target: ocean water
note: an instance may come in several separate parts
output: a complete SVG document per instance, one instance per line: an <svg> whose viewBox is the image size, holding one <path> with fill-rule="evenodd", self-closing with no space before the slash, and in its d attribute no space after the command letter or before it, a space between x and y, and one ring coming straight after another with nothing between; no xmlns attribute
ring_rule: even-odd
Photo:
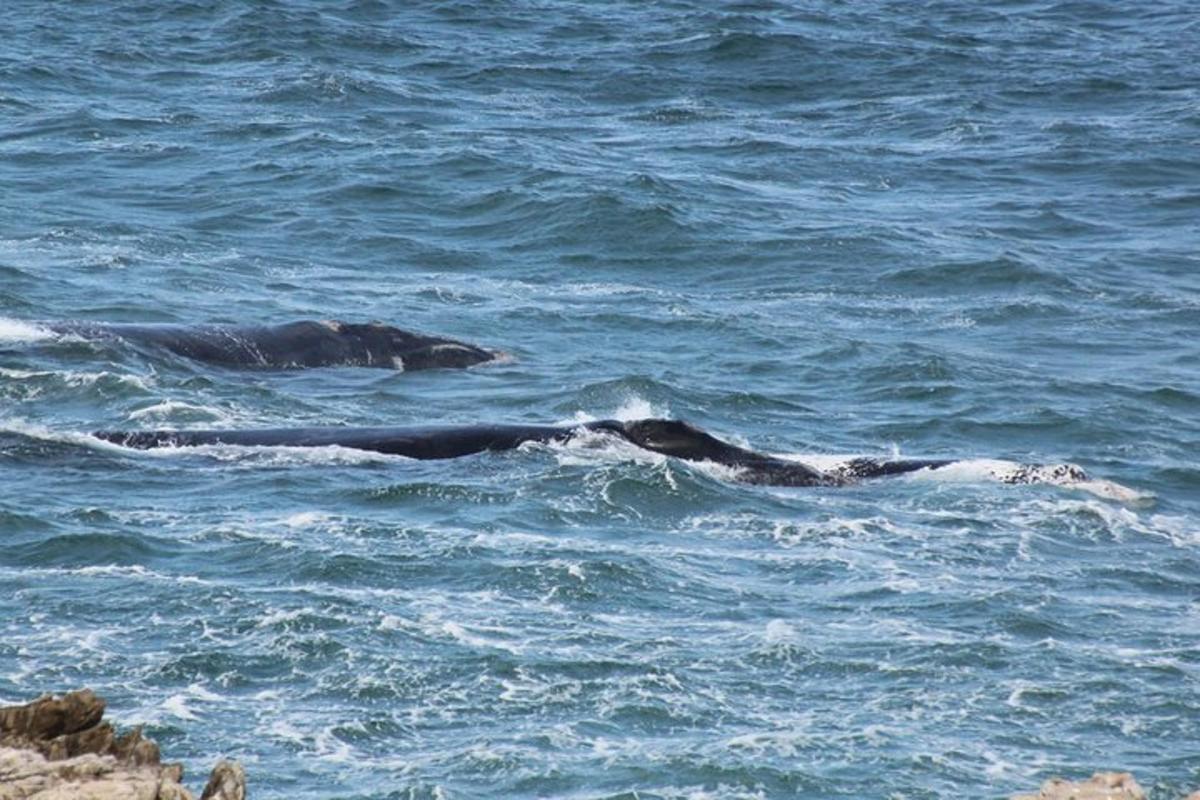
<svg viewBox="0 0 1200 800"><path fill-rule="evenodd" d="M1193 3L1044 0L997 2L489 2L30 2L9 0L0 12L0 703L91 685L123 725L142 724L196 783L222 753L245 762L255 798L885 798L1002 797L1056 775L1129 768L1162 800L1200 786L1200 27ZM1005 486L978 476L884 480L842 490L740 486L718 472L591 439L435 463L333 450L217 447L143 454L88 437L97 428L537 422L652 415L685 418L729 439L781 454L863 453L1070 462L1139 493L1127 503L1060 486ZM302 318L374 319L509 351L512 362L463 371L236 371L149 350L44 335L31 320L274 323Z"/></svg>

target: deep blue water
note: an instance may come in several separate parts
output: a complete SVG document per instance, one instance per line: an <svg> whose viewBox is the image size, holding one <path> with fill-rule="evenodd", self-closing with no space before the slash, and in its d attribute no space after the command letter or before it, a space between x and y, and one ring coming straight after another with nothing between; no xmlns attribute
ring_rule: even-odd
<svg viewBox="0 0 1200 800"><path fill-rule="evenodd" d="M220 753L246 762L255 798L1001 797L1054 775L1129 768L1163 800L1200 785L1200 20L1191 2L447 2L211 3L6 2L0 13L0 702L86 685L105 695L119 723L142 723L196 783ZM890 480L848 489L768 489L731 483L713 471L594 442L424 463L331 450L214 449L146 454L103 445L85 434L92 429L565 420L653 414L685 418L729 438L781 453L885 453L1068 462L1154 498L1124 503L1061 486L1008 486L985 480ZM302 318L376 319L510 351L515 361L485 368L405 374L362 369L243 373L127 346L31 337L24 320L279 322Z"/></svg>

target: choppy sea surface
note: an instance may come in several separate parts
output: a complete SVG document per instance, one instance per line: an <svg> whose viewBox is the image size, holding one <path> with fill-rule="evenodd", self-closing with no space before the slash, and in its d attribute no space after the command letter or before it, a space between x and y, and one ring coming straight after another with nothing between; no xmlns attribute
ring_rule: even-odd
<svg viewBox="0 0 1200 800"><path fill-rule="evenodd" d="M0 10L0 702L88 685L106 697L119 724L141 724L197 782L220 753L243 760L256 798L518 798L1001 797L1057 775L1130 768L1161 799L1200 786L1200 24L1192 2L514 2L15 2ZM777 489L740 485L711 470L591 440L431 463L330 449L208 448L142 454L90 438L93 429L538 422L649 415L685 418L729 439L779 454L865 453L1072 462L1145 496L1126 504L1064 487L908 478L841 489ZM303 318L378 320L512 352L510 364L407 374L380 370L234 371L151 350L42 334L30 320L278 323Z"/></svg>

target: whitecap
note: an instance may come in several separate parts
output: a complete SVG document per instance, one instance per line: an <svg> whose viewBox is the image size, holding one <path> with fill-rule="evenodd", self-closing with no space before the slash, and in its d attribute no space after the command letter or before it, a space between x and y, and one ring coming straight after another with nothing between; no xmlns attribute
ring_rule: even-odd
<svg viewBox="0 0 1200 800"><path fill-rule="evenodd" d="M75 388L91 386L104 381L114 381L144 391L149 391L152 379L141 376L115 373L106 371L94 372L65 370L61 371L42 371L0 368L0 376L15 381L57 379L67 386Z"/></svg>
<svg viewBox="0 0 1200 800"><path fill-rule="evenodd" d="M441 632L449 636L458 642L472 647L502 650L514 655L518 655L523 652L524 648L518 644L509 643L498 638L484 636L470 631L465 626L453 621L446 621L441 624Z"/></svg>
<svg viewBox="0 0 1200 800"><path fill-rule="evenodd" d="M161 703L161 710L180 719L192 721L199 719L198 715L189 708L187 704L188 698L181 694L175 694L170 696Z"/></svg>
<svg viewBox="0 0 1200 800"><path fill-rule="evenodd" d="M294 529L301 528L309 528L324 524L330 521L333 517L325 512L315 511L307 511L305 512L298 512L280 520L280 522L283 526Z"/></svg>
<svg viewBox="0 0 1200 800"><path fill-rule="evenodd" d="M127 451L128 449L101 439L86 433L66 431L57 431L36 423L31 423L18 419L0 419L0 433L13 433L37 440L87 446L95 449L117 451Z"/></svg>
<svg viewBox="0 0 1200 800"><path fill-rule="evenodd" d="M126 417L131 420L156 419L169 419L174 417L183 416L189 419L199 418L228 425L232 420L232 416L224 410L216 407L200 405L174 400L164 400L155 404L130 412Z"/></svg>
<svg viewBox="0 0 1200 800"><path fill-rule="evenodd" d="M56 338L56 334L52 331L37 324L9 318L0 318L0 342L33 342Z"/></svg>
<svg viewBox="0 0 1200 800"><path fill-rule="evenodd" d="M632 394L610 413L597 416L585 411L577 411L572 418L559 420L557 424L561 425L582 424L596 421L600 419L613 419L625 422L651 418L670 418L670 407L657 405L637 395Z"/></svg>
<svg viewBox="0 0 1200 800"><path fill-rule="evenodd" d="M301 465L347 465L413 461L408 457L334 445L308 447L220 444L211 444L192 446L162 446L146 449L128 447L91 436L79 435L79 442L102 449L112 448L118 452L152 458L177 458L181 456L206 456L222 462L271 467Z"/></svg>

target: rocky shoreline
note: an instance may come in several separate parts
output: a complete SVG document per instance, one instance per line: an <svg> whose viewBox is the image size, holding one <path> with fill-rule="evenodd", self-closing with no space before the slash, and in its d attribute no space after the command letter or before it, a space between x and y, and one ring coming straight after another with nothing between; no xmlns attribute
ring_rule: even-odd
<svg viewBox="0 0 1200 800"><path fill-rule="evenodd" d="M183 771L181 764L162 764L158 745L143 736L139 727L120 736L112 725L102 720L106 702L86 688L59 696L45 695L27 704L0 708L0 800L195 800L193 794L182 785ZM222 760L215 766L200 796L201 800L245 800L246 791L244 769L235 762Z"/></svg>
<svg viewBox="0 0 1200 800"><path fill-rule="evenodd" d="M1086 781L1073 782L1060 778L1054 778L1045 782L1037 793L1014 795L1010 800L1147 800L1147 795L1131 774L1126 772L1098 772ZM1184 800L1200 800L1200 790L1188 795Z"/></svg>
<svg viewBox="0 0 1200 800"><path fill-rule="evenodd" d="M162 764L158 745L143 736L139 727L120 736L111 724L101 720L107 703L86 688L59 696L45 695L27 704L0 708L0 800L195 800L195 796L182 785L183 770L180 764ZM1085 781L1074 782L1056 777L1045 782L1037 793L1013 795L1011 800L1148 800L1145 792L1130 773L1098 772ZM199 800L246 800L246 782L243 768L236 762L222 760L213 768ZM1183 800L1200 800L1200 791L1195 791Z"/></svg>

